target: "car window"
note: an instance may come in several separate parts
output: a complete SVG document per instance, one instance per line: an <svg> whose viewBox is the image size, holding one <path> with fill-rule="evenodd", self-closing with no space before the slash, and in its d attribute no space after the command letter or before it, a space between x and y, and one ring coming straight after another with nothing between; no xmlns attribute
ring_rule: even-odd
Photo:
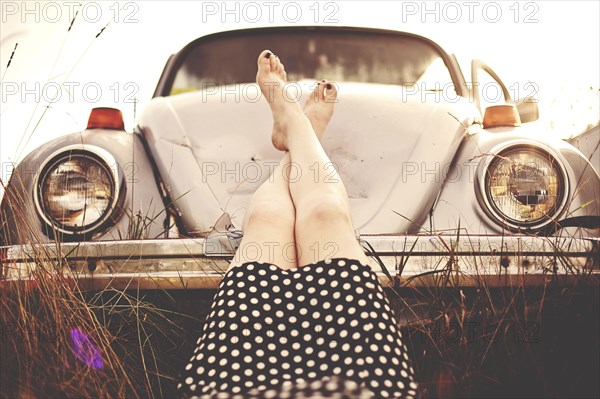
<svg viewBox="0 0 600 399"><path fill-rule="evenodd" d="M365 32L337 31L267 31L248 34L209 37L201 40L189 51L176 71L171 94L205 89L209 86L254 82L256 72L247 66L253 63L261 50L269 48L285 61L289 81L296 81L304 79L363 82L411 86L425 82L423 89L435 88L436 83L441 87L452 85L451 76L436 47L418 37Z"/></svg>

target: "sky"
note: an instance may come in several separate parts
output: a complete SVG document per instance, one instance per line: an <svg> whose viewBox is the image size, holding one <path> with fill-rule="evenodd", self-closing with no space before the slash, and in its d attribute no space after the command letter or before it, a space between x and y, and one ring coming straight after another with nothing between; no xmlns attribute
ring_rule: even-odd
<svg viewBox="0 0 600 399"><path fill-rule="evenodd" d="M0 122L0 146L1 180L6 182L13 164L39 145L55 137L85 129L90 110L101 105L122 109L127 130L131 132L135 125L135 115L150 99L168 56L178 51L191 40L209 33L253 27L307 25L358 26L408 31L431 38L448 51L456 54L466 75L471 58L484 59L518 96L534 94L538 98L541 115L539 127L565 138L577 134L600 119L600 1L298 1L294 2L262 1L85 1L1 1L0 58L1 95Z"/></svg>

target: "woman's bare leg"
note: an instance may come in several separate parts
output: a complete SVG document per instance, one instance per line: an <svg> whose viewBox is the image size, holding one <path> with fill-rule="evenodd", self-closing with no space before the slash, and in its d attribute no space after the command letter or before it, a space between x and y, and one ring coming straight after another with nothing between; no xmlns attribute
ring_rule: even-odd
<svg viewBox="0 0 600 399"><path fill-rule="evenodd" d="M256 191L253 195L245 215L242 228L244 235L229 268L235 267L247 262L254 262L271 263L286 269L297 267L297 261L294 234L295 210L290 197L288 180L290 157L287 153L272 174Z"/></svg>
<svg viewBox="0 0 600 399"><path fill-rule="evenodd" d="M235 267L247 262L255 261L275 264L282 268L287 269L298 266L294 233L295 211L289 190L290 167L290 156L287 152L268 180L264 182L254 194L244 218L243 225L244 237L229 268ZM323 100L324 91L327 82L323 81L318 84L305 103L304 111L311 124L316 135L320 139L331 117L333 105L323 110L321 106L313 106ZM285 81L285 72L279 76Z"/></svg>
<svg viewBox="0 0 600 399"><path fill-rule="evenodd" d="M330 119L333 109L333 104L337 97L337 91L334 84L326 84L318 99L311 104L307 104L304 112L297 102L291 102L288 96L284 96L285 84L285 70L279 59L266 50L259 55L257 80L272 109L274 121L273 144L280 150L288 150L291 157L289 181L289 190L295 209L295 235L298 264L304 265L333 257L344 257L356 259L366 262L366 256L355 238L345 187L324 151L305 113L310 114L314 124Z"/></svg>

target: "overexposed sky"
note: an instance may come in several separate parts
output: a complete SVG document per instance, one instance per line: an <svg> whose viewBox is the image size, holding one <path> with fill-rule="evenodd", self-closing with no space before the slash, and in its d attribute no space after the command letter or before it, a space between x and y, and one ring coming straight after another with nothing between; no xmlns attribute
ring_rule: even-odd
<svg viewBox="0 0 600 399"><path fill-rule="evenodd" d="M471 58L481 58L493 67L506 84L526 96L536 86L542 117L542 125L565 137L575 134L599 119L600 57L600 1L304 1L290 2L268 1L245 2L145 1L106 1L1 1L0 58L1 93L0 126L0 161L2 165L2 180L6 181L11 163L17 161L38 145L58 136L84 129L91 109L98 106L112 106L123 110L127 129L131 130L135 123L133 98L138 99L137 110L149 101L167 58L193 39L208 33L249 27L303 25L361 26L409 31L429 37L437 42L449 52L455 52L465 68ZM5 68L17 42L17 46L10 68ZM69 32L68 28L77 10L77 16Z"/></svg>

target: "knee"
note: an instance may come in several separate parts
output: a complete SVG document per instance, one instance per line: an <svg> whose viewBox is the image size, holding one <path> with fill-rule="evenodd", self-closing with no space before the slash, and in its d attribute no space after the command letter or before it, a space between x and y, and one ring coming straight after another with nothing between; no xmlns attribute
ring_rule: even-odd
<svg viewBox="0 0 600 399"><path fill-rule="evenodd" d="M351 215L346 200L336 195L325 195L305 204L302 209L297 209L297 218L299 222L306 223L324 224L337 223L351 223Z"/></svg>
<svg viewBox="0 0 600 399"><path fill-rule="evenodd" d="M248 212L246 216L246 225L259 225L263 226L268 225L287 225L285 224L294 225L295 214L294 209L283 205L273 201L262 201L262 202L254 204Z"/></svg>

